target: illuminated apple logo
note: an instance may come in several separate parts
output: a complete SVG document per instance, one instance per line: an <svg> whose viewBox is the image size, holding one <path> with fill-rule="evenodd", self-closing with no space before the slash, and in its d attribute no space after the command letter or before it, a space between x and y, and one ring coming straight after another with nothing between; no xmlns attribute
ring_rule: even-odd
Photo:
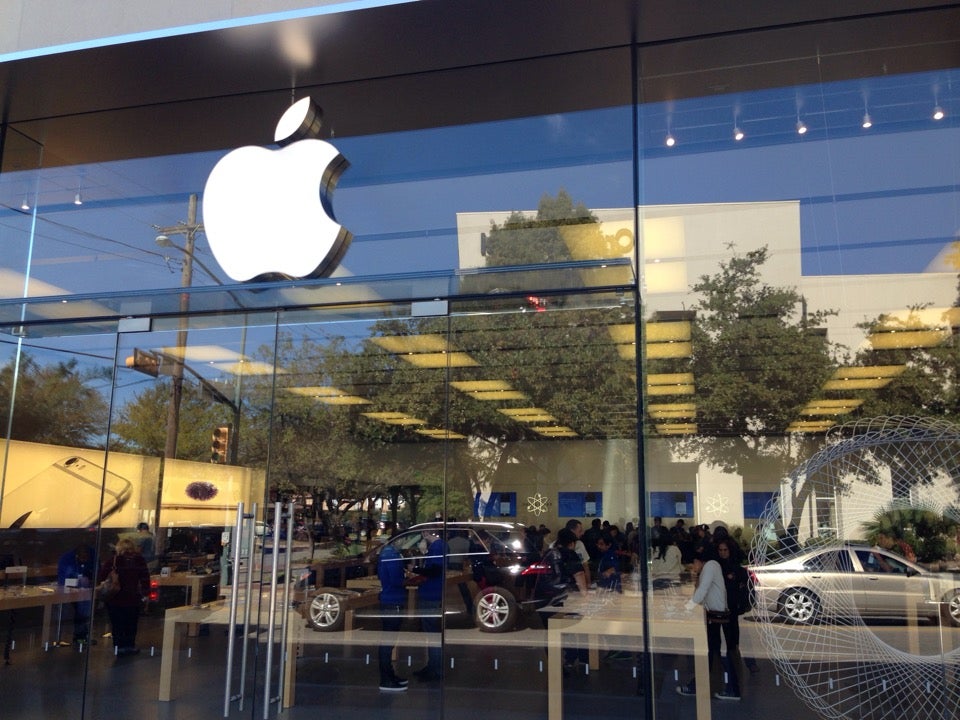
<svg viewBox="0 0 960 720"><path fill-rule="evenodd" d="M324 277L333 272L349 245L352 235L335 221L332 209L332 195L340 176L350 165L334 146L316 138L320 125L320 111L309 97L292 104L277 124L274 140L281 146L278 151L249 145L230 152L215 165L207 180L203 197L203 222L210 249L226 274L237 282L278 278Z"/></svg>

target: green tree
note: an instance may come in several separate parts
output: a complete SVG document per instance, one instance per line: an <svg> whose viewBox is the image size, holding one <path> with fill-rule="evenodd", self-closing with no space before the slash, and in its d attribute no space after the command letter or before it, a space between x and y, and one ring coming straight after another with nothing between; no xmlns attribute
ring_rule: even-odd
<svg viewBox="0 0 960 720"><path fill-rule="evenodd" d="M958 523L934 511L913 507L891 506L880 511L870 520L862 523L866 540L871 544L893 549L921 562L934 562L945 559L948 542L952 545Z"/></svg>
<svg viewBox="0 0 960 720"><path fill-rule="evenodd" d="M121 406L111 428L113 434L112 447L123 451L158 457L164 456L167 429L166 416L171 394L170 380L164 379L153 383L136 395L135 399ZM197 385L185 379L178 429L177 455L179 459L203 462L210 461L212 431L219 425L232 422L233 416L231 409L214 402Z"/></svg>
<svg viewBox="0 0 960 720"><path fill-rule="evenodd" d="M960 415L960 343L956 334L951 331L960 315L960 297L952 307L941 312L924 305L915 306L902 316L892 317L880 317L859 326L866 331L890 334L905 331L928 331L932 322L942 328L943 342L929 347L911 346L876 349L871 345L859 350L854 359L854 364L864 366L903 366L904 370L885 387L862 395L864 402L859 411L861 416L929 416L956 420Z"/></svg>
<svg viewBox="0 0 960 720"><path fill-rule="evenodd" d="M9 408L13 395L12 439L82 447L97 447L106 429L109 404L96 386L108 387L111 379L109 371L83 370L76 359L45 364L27 354L22 354L18 367L13 359L0 369L0 407Z"/></svg>
<svg viewBox="0 0 960 720"><path fill-rule="evenodd" d="M744 253L736 253L720 264L717 273L702 276L691 288L698 298L693 305L692 354L688 361L650 360L647 372L692 372L696 388L696 412L697 434L676 439L676 447L682 456L715 465L725 471L763 479L767 483L786 476L811 440L786 430L835 370L832 348L819 328L830 311L806 312L804 298L793 288L772 286L763 281L762 269L769 255L766 247ZM811 488L804 483L794 488L793 512L799 512Z"/></svg>
<svg viewBox="0 0 960 720"><path fill-rule="evenodd" d="M423 491L420 516L438 511L448 516L469 517L475 493L488 487L505 468L522 469L525 477L555 478L558 454L542 452L550 442L526 424L498 411L536 402L555 418L544 424L572 426L582 441L636 436L636 381L634 364L619 358L609 327L633 325L632 304L546 298L536 307L522 294L528 287L491 292L482 274L464 277L461 292L475 296L467 305L452 304L450 317L377 320L350 339L329 333L319 340L307 330L285 325L274 348L260 348L257 357L284 370L274 377L245 378L239 463L269 469L268 486L283 495L309 491L315 498L336 499L338 507L370 507L370 499L389 497L389 487L419 485ZM515 214L504 226L491 228L489 264L513 265L571 259L562 228L576 226L578 237L600 238L599 226L588 210L561 191L555 199L545 195L534 219ZM476 361L476 366L417 367L376 342L386 336L437 336ZM163 388L134 400L142 408L125 408L118 432L141 447L156 447L162 432L149 439L132 426L157 416L165 397ZM507 403L485 402L451 388L450 382L501 378L526 399ZM329 404L296 390L308 387L335 388L367 401L359 405ZM372 410L401 412L422 422L422 426L393 425L364 415ZM415 432L426 427L452 431L468 439L447 444ZM190 425L187 414L203 418L209 409L184 401L180 423Z"/></svg>
<svg viewBox="0 0 960 720"><path fill-rule="evenodd" d="M597 226L597 219L583 203L575 203L566 191L561 189L555 198L545 194L540 200L536 216L530 217L520 212L514 211L502 225L493 224L488 236L486 258L488 267L515 265L534 265L573 259L570 250L559 231L561 227L580 224Z"/></svg>

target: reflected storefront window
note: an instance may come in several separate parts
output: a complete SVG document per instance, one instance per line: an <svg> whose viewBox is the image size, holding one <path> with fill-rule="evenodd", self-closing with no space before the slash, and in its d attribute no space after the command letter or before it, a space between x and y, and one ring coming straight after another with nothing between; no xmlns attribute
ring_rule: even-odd
<svg viewBox="0 0 960 720"><path fill-rule="evenodd" d="M927 59L910 61L873 26L875 18L609 46L417 70L401 66L378 86L407 104L447 106L451 86L475 89L455 113L415 121L406 116L339 134L336 117L355 117L369 81L354 80L154 102L158 117L202 115L222 132L130 145L123 128L142 111L94 109L5 125L0 184L0 408L5 412L0 500L0 643L17 673L0 673L0 691L14 717L99 717L120 704L148 715L461 717L478 709L510 717L699 718L774 714L786 718L941 717L952 714L960 621L960 497L957 490L960 152L960 69L918 25L904 30ZM291 100L309 96L327 106L322 135L350 164L322 193L323 206L353 237L330 277L230 279L211 246L204 217L204 186L214 166L243 143L280 153L270 134L234 126L238 102L270 129ZM45 147L91 127L113 126L119 148L60 157ZM283 240L269 222L256 238L268 259ZM101 584L125 567L127 589L109 597ZM542 77L569 78L569 92L539 90ZM292 212L281 192L264 204L278 216ZM47 675L57 677L58 692L41 692Z"/></svg>
<svg viewBox="0 0 960 720"><path fill-rule="evenodd" d="M955 404L957 287L956 236L957 165L939 154L955 155L957 137L933 98L955 73L948 70L808 85L644 105L641 139L647 154L639 169L645 192L639 210L643 319L645 472L653 591L653 688L678 717L703 717L709 705L762 703L768 676L792 689L798 717L894 717L907 709L923 717L939 717L954 703L940 685L953 664L956 549ZM726 600L734 620L718 621L717 647L692 645L700 666L669 648L676 640L671 621L695 622L711 637L702 615L715 608L694 587L711 572L701 568L699 557L718 560L727 577ZM747 568L753 602L736 619L734 567ZM728 534L739 562L713 555ZM680 557L681 571L669 564L667 550Z"/></svg>

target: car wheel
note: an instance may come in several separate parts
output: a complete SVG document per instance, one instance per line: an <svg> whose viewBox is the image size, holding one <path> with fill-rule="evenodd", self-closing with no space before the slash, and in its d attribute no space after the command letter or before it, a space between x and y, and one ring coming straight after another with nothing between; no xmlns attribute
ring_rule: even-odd
<svg viewBox="0 0 960 720"><path fill-rule="evenodd" d="M820 601L810 590L795 588L787 591L781 596L780 605L781 615L789 622L800 624L812 624L818 620L820 613Z"/></svg>
<svg viewBox="0 0 960 720"><path fill-rule="evenodd" d="M945 618L952 626L960 626L960 592L955 592L945 598L945 603L943 606L943 613Z"/></svg>
<svg viewBox="0 0 960 720"><path fill-rule="evenodd" d="M319 592L311 601L308 610L308 621L315 630L323 632L339 631L343 628L345 619L345 610L342 598L335 594L328 592Z"/></svg>
<svg viewBox="0 0 960 720"><path fill-rule="evenodd" d="M475 620L480 631L491 633L506 632L512 630L516 623L519 611L513 594L504 588L495 586L483 590L477 598L475 604Z"/></svg>

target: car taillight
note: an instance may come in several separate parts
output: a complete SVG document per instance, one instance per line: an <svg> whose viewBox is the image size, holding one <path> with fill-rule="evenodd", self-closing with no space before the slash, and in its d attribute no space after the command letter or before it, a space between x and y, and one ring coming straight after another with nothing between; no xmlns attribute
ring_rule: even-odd
<svg viewBox="0 0 960 720"><path fill-rule="evenodd" d="M550 572L550 568L548 564L540 562L530 565L521 572L521 576L529 576L533 575L546 574Z"/></svg>

